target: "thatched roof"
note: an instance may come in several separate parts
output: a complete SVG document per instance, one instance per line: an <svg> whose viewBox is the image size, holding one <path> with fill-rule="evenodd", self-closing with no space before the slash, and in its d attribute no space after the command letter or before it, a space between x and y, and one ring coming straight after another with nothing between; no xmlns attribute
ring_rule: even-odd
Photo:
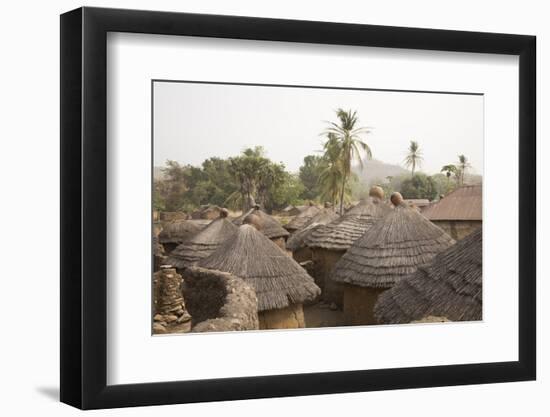
<svg viewBox="0 0 550 417"><path fill-rule="evenodd" d="M252 214L256 215L260 219L262 227L262 231L268 238L273 239L281 237L287 237L289 234L289 232L283 228L279 221L274 218L263 211L257 206L254 207L239 217L233 220L233 223L238 226L242 225L244 220L248 215Z"/></svg>
<svg viewBox="0 0 550 417"><path fill-rule="evenodd" d="M306 241L308 237L313 231L315 229L320 226L325 225L339 218L339 216L332 208L323 208L300 229L292 234L287 241L286 246L287 250L296 251L306 246Z"/></svg>
<svg viewBox="0 0 550 417"><path fill-rule="evenodd" d="M284 226L284 228L290 231L298 230L302 228L314 217L322 210L314 205L310 205L302 211L292 219L289 223Z"/></svg>
<svg viewBox="0 0 550 417"><path fill-rule="evenodd" d="M239 227L234 236L226 241L215 251L209 256L199 261L195 266L230 273L243 279L255 289L258 300L258 310L260 311L285 308L290 305L313 300L320 294L320 290L313 280L300 265L282 251L279 247L251 225L246 224Z"/></svg>
<svg viewBox="0 0 550 417"><path fill-rule="evenodd" d="M237 228L232 222L227 219L225 214L215 219L205 228L189 238L175 248L164 262L177 268L181 268L188 266L209 255L219 247L223 242L229 238L236 232Z"/></svg>
<svg viewBox="0 0 550 417"><path fill-rule="evenodd" d="M429 220L436 221L460 220L465 221L482 221L482 185L469 185L458 188L444 197L439 201L426 207L422 212Z"/></svg>
<svg viewBox="0 0 550 417"><path fill-rule="evenodd" d="M191 219L214 219L219 216L219 215L223 209L216 205L202 205L196 210L191 213Z"/></svg>
<svg viewBox="0 0 550 417"><path fill-rule="evenodd" d="M389 288L406 276L416 271L417 267L429 263L436 254L446 249L454 243L453 239L440 228L432 223L416 210L402 201L388 214L369 229L361 238L356 241L338 261L335 266L331 278L337 282L373 288Z"/></svg>
<svg viewBox="0 0 550 417"><path fill-rule="evenodd" d="M452 321L473 321L482 319L482 227L435 257L430 265L418 269L416 273L397 284L391 289L383 293L375 307L375 315L380 323L405 323L421 320L426 317L433 316L444 317Z"/></svg>
<svg viewBox="0 0 550 417"><path fill-rule="evenodd" d="M321 226L312 231L310 235L306 238L306 246L313 248L322 248L332 250L346 251L359 238L379 219L385 216L392 209L385 203L376 197L370 197L361 201L341 217L326 225Z"/></svg>
<svg viewBox="0 0 550 417"><path fill-rule="evenodd" d="M207 225L210 221L198 220L175 220L164 226L163 230L159 233L158 238L160 243L181 243L185 240L199 231Z"/></svg>

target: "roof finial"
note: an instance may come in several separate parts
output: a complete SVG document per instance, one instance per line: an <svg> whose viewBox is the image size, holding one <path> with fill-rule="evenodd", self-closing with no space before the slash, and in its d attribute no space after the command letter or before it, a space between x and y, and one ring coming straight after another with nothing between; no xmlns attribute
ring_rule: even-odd
<svg viewBox="0 0 550 417"><path fill-rule="evenodd" d="M379 186L372 186L369 192L369 196L371 197L375 197L381 200L383 200L385 195L384 190Z"/></svg>
<svg viewBox="0 0 550 417"><path fill-rule="evenodd" d="M402 195L398 192L394 192L393 194L392 192L390 199L392 203L394 206L398 206L403 203L403 199Z"/></svg>

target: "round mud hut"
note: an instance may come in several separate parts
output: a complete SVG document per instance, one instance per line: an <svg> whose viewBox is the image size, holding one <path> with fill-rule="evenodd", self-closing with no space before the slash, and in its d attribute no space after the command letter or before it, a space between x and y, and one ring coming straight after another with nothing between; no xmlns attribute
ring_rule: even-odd
<svg viewBox="0 0 550 417"><path fill-rule="evenodd" d="M325 207L318 212L314 217L301 228L293 233L287 240L286 245L287 250L291 251L294 259L298 262L304 262L312 259L312 251L306 244L307 238L314 230L320 226L328 224L339 218L339 215L330 207Z"/></svg>
<svg viewBox="0 0 550 417"><path fill-rule="evenodd" d="M376 324L373 312L375 304L380 294L417 270L419 266L427 264L438 254L452 245L455 241L441 229L429 221L415 209L408 206L399 193L394 193L391 197L394 209L373 226L359 239L352 245L336 264L330 279L343 286L344 292L343 309L347 324Z"/></svg>
<svg viewBox="0 0 550 417"><path fill-rule="evenodd" d="M187 239L203 229L210 221L198 220L176 220L165 225L158 235L158 240L163 246L166 254L168 254Z"/></svg>
<svg viewBox="0 0 550 417"><path fill-rule="evenodd" d="M384 202L384 191L379 187L371 187L369 198L361 200L358 204L342 216L330 223L314 229L306 238L306 245L311 249L314 266L314 277L316 282L322 289L322 299L327 302L333 302L341 307L343 303L343 289L329 278L336 263L349 248L358 239L375 223L391 211L391 207Z"/></svg>
<svg viewBox="0 0 550 417"><path fill-rule="evenodd" d="M228 213L227 209L222 209L218 218L214 220L206 227L190 237L174 249L167 258L165 263L173 266L179 271L187 267L208 256L218 248L223 242L229 238L236 232L237 228L227 217Z"/></svg>
<svg viewBox="0 0 550 417"><path fill-rule="evenodd" d="M251 224L243 224L231 238L227 240L215 251L209 256L197 262L196 267L229 273L242 279L255 290L258 301L259 324L261 329L301 328L305 326L302 304L313 300L319 296L320 290L303 268Z"/></svg>
<svg viewBox="0 0 550 417"><path fill-rule="evenodd" d="M425 321L428 317L442 317L449 321L478 321L482 319L482 227L435 257L430 265L419 267L415 273L398 283L392 288L382 294L375 306L374 313L378 322L384 324L395 324Z"/></svg>
<svg viewBox="0 0 550 417"><path fill-rule="evenodd" d="M291 233L303 228L309 222L322 210L311 202L307 208L293 218L289 223L284 226L285 229Z"/></svg>
<svg viewBox="0 0 550 417"><path fill-rule="evenodd" d="M261 210L259 205L255 205L254 207L233 221L235 225L239 226L245 223L245 219L252 214L256 216L255 221L258 225L264 235L274 242L280 248L284 251L286 251L286 240L289 235L288 231L284 229L278 220Z"/></svg>

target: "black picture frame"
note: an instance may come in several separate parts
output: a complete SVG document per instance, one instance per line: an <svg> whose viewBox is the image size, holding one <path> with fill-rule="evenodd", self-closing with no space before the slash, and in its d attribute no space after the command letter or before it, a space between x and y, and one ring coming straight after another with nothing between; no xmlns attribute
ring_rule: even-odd
<svg viewBox="0 0 550 417"><path fill-rule="evenodd" d="M164 12L93 8L84 7L61 15L61 368L61 401L81 409L90 409L322 394L532 380L536 378L536 118L536 38L532 36L287 20ZM107 370L106 307L107 172L106 49L108 32L120 32L328 44L517 55L519 59L519 307L519 361L505 362L266 376L107 386L106 381Z"/></svg>

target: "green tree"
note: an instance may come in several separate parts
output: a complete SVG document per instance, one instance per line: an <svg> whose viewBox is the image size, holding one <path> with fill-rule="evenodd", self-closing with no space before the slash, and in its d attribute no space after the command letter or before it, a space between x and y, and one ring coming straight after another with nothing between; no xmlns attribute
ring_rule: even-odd
<svg viewBox="0 0 550 417"><path fill-rule="evenodd" d="M438 197L443 195L443 196L448 194L455 189L457 185L455 181L450 181L446 174L439 173L431 176L436 188Z"/></svg>
<svg viewBox="0 0 550 417"><path fill-rule="evenodd" d="M438 192L436 184L432 178L422 173L416 173L414 176L403 181L401 185L401 193L405 199L423 199L434 200L438 196Z"/></svg>
<svg viewBox="0 0 550 417"><path fill-rule="evenodd" d="M351 165L354 160L358 161L362 169L363 167L363 161L362 157L364 153L367 159L371 159L372 155L371 150L367 143L362 140L362 135L370 132L368 128L364 127L356 127L358 121L357 112L350 110L346 111L340 108L335 112L339 123L329 122L329 127L326 129L325 134L332 134L335 139L335 145L338 150L340 160L339 164L341 171L340 198L340 213L343 214L344 208L344 196L346 192L347 182L351 175Z"/></svg>
<svg viewBox="0 0 550 417"><path fill-rule="evenodd" d="M441 170L445 175L447 179L447 182L450 183L450 179L452 175L454 175L457 183L458 183L459 179L459 169L456 165L450 164L446 165L444 165Z"/></svg>
<svg viewBox="0 0 550 417"><path fill-rule="evenodd" d="M305 200L315 200L321 195L320 184L320 178L323 172L328 166L328 161L323 156L317 155L308 155L303 159L303 164L299 169L299 178L303 185L303 191L300 197Z"/></svg>
<svg viewBox="0 0 550 417"><path fill-rule="evenodd" d="M229 158L230 166L230 171L239 186L239 191L241 195L241 206L243 211L250 209L251 203L257 196L258 188L261 174L271 162L264 156L264 151L262 147L258 147L245 149L242 154L236 157Z"/></svg>
<svg viewBox="0 0 550 417"><path fill-rule="evenodd" d="M162 184L158 183L156 189L160 194L154 199L158 201L162 201L164 206L164 210L171 211L176 211L181 209L185 201L185 194L188 189L186 178L186 168L175 161L171 160L166 160L166 166L162 169L163 177Z"/></svg>
<svg viewBox="0 0 550 417"><path fill-rule="evenodd" d="M208 202L223 207L228 196L237 191L238 191L239 187L234 178L230 170L230 163L228 159L224 159L213 157L202 162L202 171L210 184L208 196Z"/></svg>
<svg viewBox="0 0 550 417"><path fill-rule="evenodd" d="M421 166L423 159L422 152L419 145L417 141L411 140L409 146L407 155L404 160L405 165L407 168L411 168L411 177L414 177L416 168Z"/></svg>
<svg viewBox="0 0 550 417"><path fill-rule="evenodd" d="M328 132L327 139L324 145L324 153L323 158L327 166L322 172L319 179L320 192L320 196L323 201L331 202L334 207L338 201L343 174L340 156L340 148L338 140L334 134Z"/></svg>
<svg viewBox="0 0 550 417"><path fill-rule="evenodd" d="M298 204L304 201L300 198L305 189L303 183L297 175L293 175L286 171L283 171L283 179L275 188L274 186L270 193L270 201L271 209L278 209L283 208L291 204Z"/></svg>

